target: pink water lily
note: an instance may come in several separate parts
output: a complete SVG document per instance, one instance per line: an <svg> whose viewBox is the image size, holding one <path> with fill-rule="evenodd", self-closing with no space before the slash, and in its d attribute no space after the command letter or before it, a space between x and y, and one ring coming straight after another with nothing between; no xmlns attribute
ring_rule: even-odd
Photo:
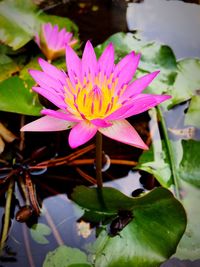
<svg viewBox="0 0 200 267"><path fill-rule="evenodd" d="M98 131L104 135L117 141L143 149L149 149L134 128L125 118L141 113L149 109L170 98L168 95L162 95L144 94L142 92L156 76L159 72L158 71L145 75L140 78L133 81L132 80L139 63L140 55L132 52L123 58L119 63L115 65L114 60L114 48L112 42L107 46L98 60L97 59L92 44L88 41L86 44L81 60L69 45L66 49L66 63L68 72L67 74L42 59L38 60L43 71L34 70L30 70L30 73L39 86L33 88L34 91L40 94L57 106L58 110L45 109L41 111L45 116L24 126L21 131L58 131L72 128L69 135L69 145L73 148L80 146L90 140Z"/></svg>
<svg viewBox="0 0 200 267"><path fill-rule="evenodd" d="M35 36L35 40L41 50L48 60L53 60L61 56L65 55L65 51L66 45L72 46L76 44L77 40L73 38L73 34L71 32L67 32L65 28L64 28L59 31L59 29L58 25L54 25L54 26L50 23L44 23L46 24L42 24L40 34Z"/></svg>

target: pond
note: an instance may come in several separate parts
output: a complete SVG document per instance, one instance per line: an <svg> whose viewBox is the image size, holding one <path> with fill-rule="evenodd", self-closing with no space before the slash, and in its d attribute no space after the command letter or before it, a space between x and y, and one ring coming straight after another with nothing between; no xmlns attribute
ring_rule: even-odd
<svg viewBox="0 0 200 267"><path fill-rule="evenodd" d="M0 267L38 266L70 266L121 267L126 266L145 267L200 266L200 249L199 218L200 210L198 205L200 181L199 154L200 139L199 104L200 39L198 34L200 6L196 5L175 1L140 1L66 1L33 1L39 6L35 8L25 2L1 1L0 12L3 27L0 38L3 43L10 46L13 50L2 44L0 52L2 72L0 87L0 186L1 245ZM42 22L54 21L63 27L64 22L71 29L78 40L76 50L80 57L88 38L92 43L99 58L109 41L114 44L116 61L120 60L133 50L142 54L136 78L161 69L159 76L148 88L147 94L171 94L172 98L158 107L128 118L129 123L134 127L150 150L146 152L139 148L131 146L103 136L102 173L105 188L101 191L96 189L95 138L80 147L73 149L68 145L69 130L54 132L20 132L20 128L36 119L42 106L49 109L55 106L44 97L35 98L30 94L22 94L23 89L30 89L35 84L28 73L28 69L38 69L37 57L43 57L39 49L33 40L32 22L39 18ZM56 67L66 70L64 57L55 61ZM66 17L73 21L63 21L50 15ZM21 33L15 38L15 30ZM186 30L182 35L181 26ZM187 228L186 221L185 210L187 215Z"/></svg>

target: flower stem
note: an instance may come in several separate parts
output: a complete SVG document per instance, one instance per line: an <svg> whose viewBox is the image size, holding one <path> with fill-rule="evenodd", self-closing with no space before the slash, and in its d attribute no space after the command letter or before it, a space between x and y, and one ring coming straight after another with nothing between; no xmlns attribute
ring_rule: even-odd
<svg viewBox="0 0 200 267"><path fill-rule="evenodd" d="M103 184L102 179L102 136L100 132L97 132L96 137L96 175L97 185L99 189L102 188Z"/></svg>
<svg viewBox="0 0 200 267"><path fill-rule="evenodd" d="M13 193L14 185L14 180L15 179L11 178L7 192L7 194L5 210L4 224L3 227L2 236L0 242L0 255L4 247L5 241L6 241L9 229L10 217L10 213L12 197Z"/></svg>
<svg viewBox="0 0 200 267"><path fill-rule="evenodd" d="M168 136L167 127L161 110L159 106L156 107L161 124L161 125L163 132L165 142L167 150L169 157L169 161L171 169L173 182L175 187L175 192L174 192L177 199L180 199L179 187L178 178L176 170L175 161L173 150Z"/></svg>

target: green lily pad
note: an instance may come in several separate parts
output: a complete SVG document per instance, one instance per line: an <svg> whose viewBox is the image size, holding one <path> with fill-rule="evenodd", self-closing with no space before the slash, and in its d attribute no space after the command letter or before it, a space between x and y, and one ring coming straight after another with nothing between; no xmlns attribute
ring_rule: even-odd
<svg viewBox="0 0 200 267"><path fill-rule="evenodd" d="M184 209L178 200L174 198L171 192L164 188L157 188L142 197L132 198L125 195L113 188L103 188L100 192L95 188L89 188L82 186L78 186L75 190L72 195L73 200L82 207L91 211L104 213L109 215L115 213L120 210L130 210L133 214L133 220L121 231L119 235L112 237L108 235L104 229L93 246L91 244L90 251L94 260L94 265L100 267L123 267L127 266L144 267L144 266L153 267L160 266L161 262L170 257L175 251L179 241L185 231L186 223L186 217Z"/></svg>
<svg viewBox="0 0 200 267"><path fill-rule="evenodd" d="M150 124L151 124L153 129L152 138L152 144L149 150L146 151L140 156L138 164L135 168L136 169L145 171L153 175L158 181L161 185L167 188L169 188L172 183L170 166L168 158L167 150L165 144L161 139L158 126L156 111L155 109L150 109L149 114L151 118Z"/></svg>
<svg viewBox="0 0 200 267"><path fill-rule="evenodd" d="M181 103L185 101L190 99L192 96L196 95L200 88L200 74L199 76L200 70L200 59L190 58L186 59L184 59L178 62L177 67L178 69L176 79L171 89L170 88L170 93L173 97L171 101L173 102L170 106L170 107Z"/></svg>
<svg viewBox="0 0 200 267"><path fill-rule="evenodd" d="M2 81L6 79L12 75L14 73L18 71L19 71L19 69L16 63L8 56L4 54L0 54L0 70L1 68L0 77L0 81Z"/></svg>
<svg viewBox="0 0 200 267"><path fill-rule="evenodd" d="M200 166L199 162L200 156L200 143L199 141L191 140L184 140L182 141L183 151L183 157L179 166L178 173L180 178L198 187L200 187Z"/></svg>
<svg viewBox="0 0 200 267"><path fill-rule="evenodd" d="M36 224L35 224L31 227L30 232L31 236L35 242L39 243L40 244L48 244L49 242L47 238L44 236L49 236L51 234L51 230L47 225L40 223Z"/></svg>
<svg viewBox="0 0 200 267"><path fill-rule="evenodd" d="M189 108L185 116L184 124L187 125L191 125L195 127L200 128L200 120L199 116L200 112L200 96L198 95L196 95L192 97L190 103Z"/></svg>
<svg viewBox="0 0 200 267"><path fill-rule="evenodd" d="M36 116L40 115L40 112L42 108L41 104L39 102L37 94L35 94L32 90L28 89L26 83L18 77L16 75L15 77L11 77L6 80L5 80L0 83L0 110L3 111L13 112L28 115L34 115Z"/></svg>
<svg viewBox="0 0 200 267"><path fill-rule="evenodd" d="M74 248L68 247L63 245L59 247L53 251L48 253L46 256L46 257L42 266L45 267L91 267L92 265L88 262L86 254L80 250L76 248Z"/></svg>
<svg viewBox="0 0 200 267"><path fill-rule="evenodd" d="M185 210L186 209L188 221L187 225L186 230L177 248L176 254L174 256L179 258L182 259L187 259L194 260L199 259L200 251L200 233L199 229L200 213L200 208L197 204L200 198L200 193L199 189L188 183L184 181L181 181L182 195L182 201L181 201L184 206Z"/></svg>
<svg viewBox="0 0 200 267"><path fill-rule="evenodd" d="M0 2L0 23L1 27L0 32L0 40L4 43L10 46L15 50L19 49L32 39L35 33L36 29L36 20L37 22L35 8L31 1L21 0L16 1L14 0L8 0Z"/></svg>

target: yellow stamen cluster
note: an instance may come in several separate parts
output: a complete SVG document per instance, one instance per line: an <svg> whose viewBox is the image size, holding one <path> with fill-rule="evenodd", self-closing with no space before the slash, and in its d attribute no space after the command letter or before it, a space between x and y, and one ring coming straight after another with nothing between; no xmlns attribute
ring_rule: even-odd
<svg viewBox="0 0 200 267"><path fill-rule="evenodd" d="M118 82L117 78L114 79L112 73L108 79L103 73L99 72L94 78L89 74L87 77L85 76L82 83L77 79L74 87L69 78L67 78L67 85L65 88L65 102L67 103L68 109L70 112L79 117L89 120L98 119L102 119L112 113L116 110L122 106L119 101L119 94L120 93L116 94L116 86Z"/></svg>

